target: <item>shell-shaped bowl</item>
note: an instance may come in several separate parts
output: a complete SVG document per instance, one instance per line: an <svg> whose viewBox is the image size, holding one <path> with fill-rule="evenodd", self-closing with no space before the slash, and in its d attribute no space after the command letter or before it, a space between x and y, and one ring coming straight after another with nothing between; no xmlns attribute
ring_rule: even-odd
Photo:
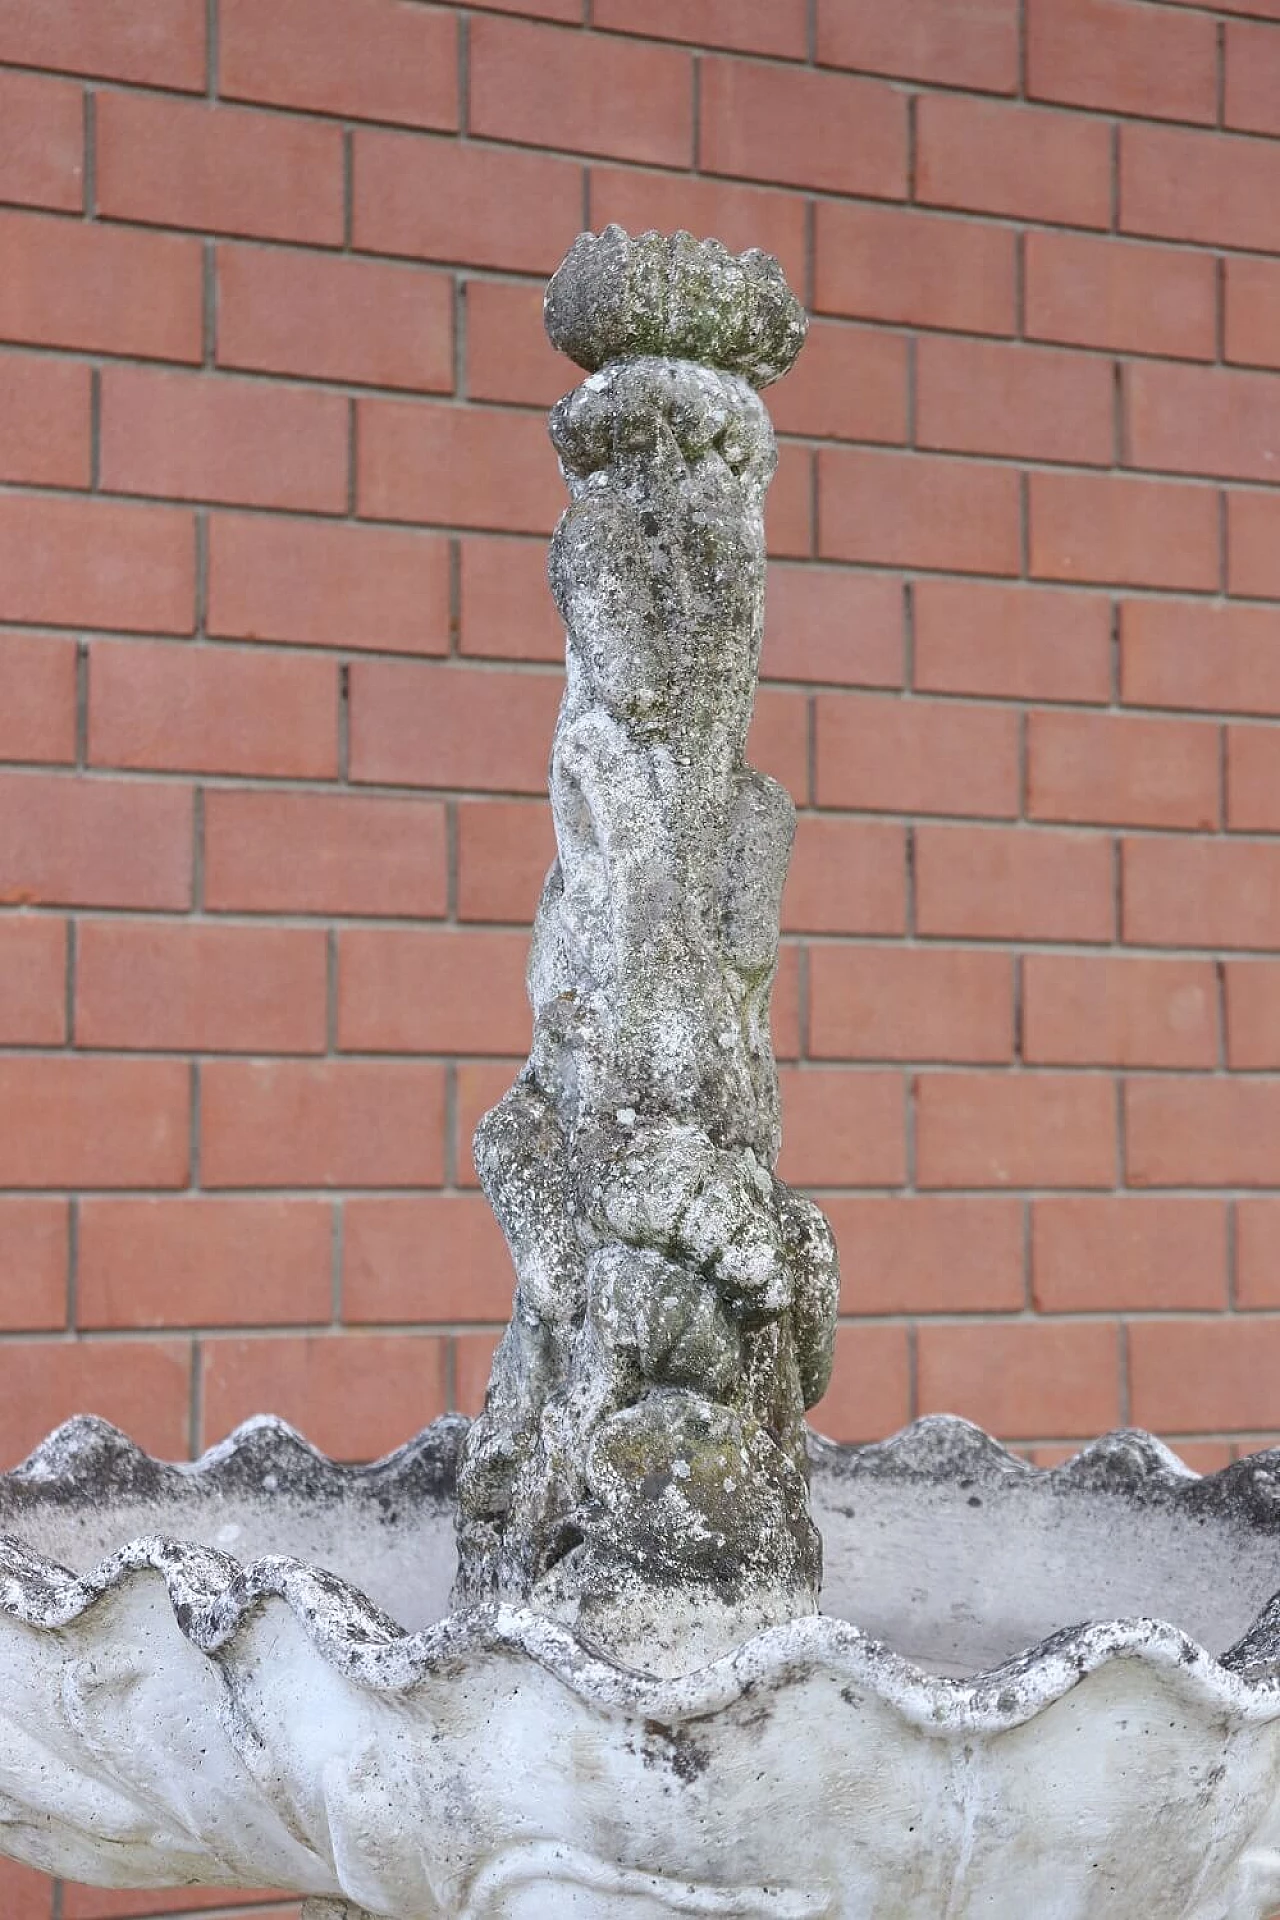
<svg viewBox="0 0 1280 1920"><path fill-rule="evenodd" d="M1030 1468L963 1421L932 1418L873 1448L812 1443L814 1501L827 1546L825 1612L757 1634L723 1659L673 1680L619 1667L549 1620L513 1608L446 1614L453 1563L453 1475L465 1422L444 1420L372 1468L334 1466L280 1421L253 1421L192 1467L154 1463L105 1423L83 1418L64 1427L0 1484L0 1850L60 1875L118 1887L278 1885L399 1920L651 1920L670 1914L920 1920L1260 1920L1280 1903L1280 1496L1280 1455L1263 1455L1201 1480L1146 1434L1112 1434L1053 1472Z"/></svg>

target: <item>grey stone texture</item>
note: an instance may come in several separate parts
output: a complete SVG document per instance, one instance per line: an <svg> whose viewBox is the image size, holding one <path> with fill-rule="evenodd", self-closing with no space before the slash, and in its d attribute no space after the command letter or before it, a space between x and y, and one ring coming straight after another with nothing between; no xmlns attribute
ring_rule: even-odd
<svg viewBox="0 0 1280 1920"><path fill-rule="evenodd" d="M795 811L783 788L744 762L762 638L765 560L762 502L776 466L775 435L755 388L785 373L802 345L807 324L774 259L679 235L630 237L614 227L579 239L547 290L548 335L591 374L551 412L551 432L571 499L552 540L549 578L567 629L567 686L552 749L550 787L558 849L537 913L528 976L535 1040L526 1070L476 1132L475 1159L517 1269L516 1305L460 1470L460 1603L527 1599L611 1642L653 1632L653 1611L675 1594L765 1622L816 1609L822 1548L809 1514L803 1415L828 1385L839 1279L833 1239L821 1212L775 1177L781 1125L768 1013Z"/></svg>

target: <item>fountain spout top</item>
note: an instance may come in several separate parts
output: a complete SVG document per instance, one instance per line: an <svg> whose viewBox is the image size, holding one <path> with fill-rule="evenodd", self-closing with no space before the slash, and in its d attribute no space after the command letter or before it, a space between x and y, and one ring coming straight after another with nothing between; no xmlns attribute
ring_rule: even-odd
<svg viewBox="0 0 1280 1920"><path fill-rule="evenodd" d="M551 343L590 373L613 361L645 356L692 361L744 377L756 389L773 383L789 370L804 344L809 323L774 257L756 248L735 256L717 239L698 240L683 230L670 237L653 231L633 238L613 224L599 234L581 234L548 286L544 318Z"/></svg>

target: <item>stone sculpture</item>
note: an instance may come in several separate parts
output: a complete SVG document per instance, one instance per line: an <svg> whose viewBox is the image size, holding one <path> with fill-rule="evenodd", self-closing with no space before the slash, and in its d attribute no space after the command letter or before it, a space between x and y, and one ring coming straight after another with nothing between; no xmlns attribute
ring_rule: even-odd
<svg viewBox="0 0 1280 1920"><path fill-rule="evenodd" d="M775 436L755 389L788 370L807 326L773 259L655 233L633 241L617 228L579 240L547 291L547 331L591 376L552 412L551 432L573 500L552 540L550 580L568 632L568 684L553 747L550 787L559 854L538 909L528 978L536 1025L531 1059L515 1088L477 1130L476 1165L510 1245L519 1281L515 1310L462 1465L459 1600L530 1599L620 1650L709 1632L712 1613L726 1610L734 1630L817 1609L821 1547L808 1514L803 1414L824 1392L831 1369L838 1279L833 1239L821 1213L773 1175L781 1128L768 1013L794 812L783 788L743 764L764 619L764 493L776 466Z"/></svg>
<svg viewBox="0 0 1280 1920"><path fill-rule="evenodd" d="M114 1887L285 1887L306 1896L305 1920L809 1920L1263 1920L1280 1898L1280 1454L1261 1455L1202 1482L1147 1434L1111 1434L1054 1472L1035 1471L961 1420L931 1418L874 1447L836 1448L803 1426L830 1368L838 1275L823 1217L774 1177L779 1118L767 1012L792 814L784 793L743 763L760 636L764 556L760 514L774 443L757 390L791 364L805 325L773 262L705 242L608 232L579 240L547 297L550 334L589 374L552 418L573 503L555 535L551 574L569 633L569 678L551 766L559 852L539 909L530 968L534 1048L516 1087L481 1125L476 1156L517 1268L516 1304L480 1420L444 1419L372 1467L335 1467L276 1419L252 1421L191 1467L157 1464L101 1420L72 1420L0 1483L0 1849L45 1870Z"/></svg>

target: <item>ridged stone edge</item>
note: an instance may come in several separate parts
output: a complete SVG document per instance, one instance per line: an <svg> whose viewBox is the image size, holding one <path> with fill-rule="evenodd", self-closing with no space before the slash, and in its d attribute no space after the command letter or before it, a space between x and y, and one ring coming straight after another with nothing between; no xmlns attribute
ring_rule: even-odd
<svg viewBox="0 0 1280 1920"><path fill-rule="evenodd" d="M284 1601L321 1656L353 1682L378 1692L402 1692L491 1652L532 1659L579 1696L605 1709L678 1720L722 1710L755 1689L780 1690L801 1673L825 1668L887 1702L925 1733L998 1732L1024 1723L1112 1659L1138 1658L1202 1704L1250 1722L1280 1717L1280 1599L1269 1603L1247 1634L1219 1660L1168 1623L1146 1618L1097 1622L1061 1631L998 1667L963 1681L930 1675L845 1622L822 1616L798 1619L758 1634L727 1658L678 1679L655 1679L604 1661L566 1629L525 1609L486 1605L409 1634L350 1583L287 1556L265 1556L244 1566L216 1549L154 1536L129 1543L82 1576L32 1553L13 1537L0 1534L0 1611L34 1629L65 1630L83 1618L103 1596L148 1573L162 1577L181 1632L200 1652L215 1654L269 1598ZM55 1431L20 1467L0 1476L0 1515L25 1505L23 1494L66 1501L132 1499L195 1484L226 1491L263 1488L299 1500L340 1498L352 1491L425 1490L447 1500L466 1421L440 1420L396 1452L366 1467L329 1461L284 1422L266 1416L248 1423L192 1465L156 1462L107 1422L82 1416ZM1152 1435L1132 1429L1108 1434L1052 1470L1031 1466L967 1421L934 1415L873 1446L847 1447L813 1436L813 1464L819 1478L923 1478L963 1486L1041 1480L1062 1491L1124 1492L1280 1532L1280 1449L1253 1456L1210 1476L1198 1476Z"/></svg>

